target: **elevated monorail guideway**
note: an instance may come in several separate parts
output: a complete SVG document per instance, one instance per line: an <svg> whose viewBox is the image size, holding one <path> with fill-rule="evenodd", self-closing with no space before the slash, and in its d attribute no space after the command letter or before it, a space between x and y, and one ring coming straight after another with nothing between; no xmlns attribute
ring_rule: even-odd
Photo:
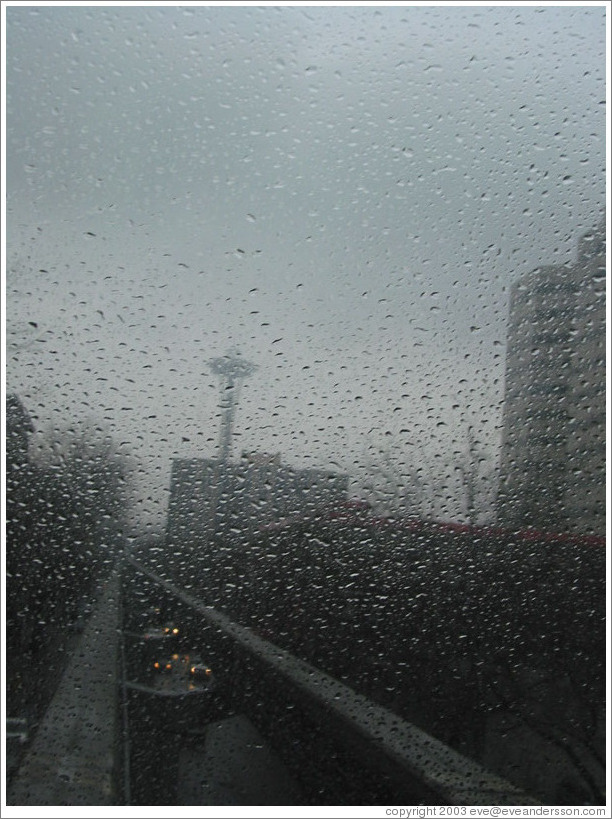
<svg viewBox="0 0 612 819"><path fill-rule="evenodd" d="M131 557L126 556L126 562L189 608L201 615L206 623L215 627L245 654L269 669L273 677L282 682L282 693L306 707L311 715L316 713L322 732L331 732L336 740L339 736L369 768L376 767L394 780L413 783L415 790L427 794L431 804L472 805L537 805L541 803L504 779L464 756L414 725L403 720L388 709L376 704L337 680L262 638L217 610L204 604L170 582L159 576Z"/></svg>

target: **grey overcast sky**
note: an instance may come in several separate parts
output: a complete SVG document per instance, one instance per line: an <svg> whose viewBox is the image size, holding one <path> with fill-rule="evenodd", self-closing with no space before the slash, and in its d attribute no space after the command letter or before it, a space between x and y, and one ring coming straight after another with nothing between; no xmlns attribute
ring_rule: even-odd
<svg viewBox="0 0 612 819"><path fill-rule="evenodd" d="M354 491L386 449L398 463L425 465L439 489L431 511L444 519L461 517L463 499L453 467L461 460L470 423L494 460L499 442L509 284L538 265L571 261L580 235L599 221L605 202L605 8L601 5L541 6L297 6L24 6L6 4L6 288L7 390L18 392L41 434L60 421L89 419L104 423L138 460L136 524L163 525L172 457L214 457L219 433L218 385L206 361L235 348L259 367L242 389L233 450L280 451L286 463L346 471L355 479Z"/></svg>

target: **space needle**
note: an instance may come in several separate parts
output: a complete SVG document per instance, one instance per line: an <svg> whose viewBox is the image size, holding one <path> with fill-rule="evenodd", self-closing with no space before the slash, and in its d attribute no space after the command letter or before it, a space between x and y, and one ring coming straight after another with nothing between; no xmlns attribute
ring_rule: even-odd
<svg viewBox="0 0 612 819"><path fill-rule="evenodd" d="M241 357L239 353L233 353L211 359L208 363L213 373L220 377L221 399L220 406L223 411L220 432L220 461L225 464L229 464L231 449L231 441L240 385L247 378L255 372L257 366Z"/></svg>

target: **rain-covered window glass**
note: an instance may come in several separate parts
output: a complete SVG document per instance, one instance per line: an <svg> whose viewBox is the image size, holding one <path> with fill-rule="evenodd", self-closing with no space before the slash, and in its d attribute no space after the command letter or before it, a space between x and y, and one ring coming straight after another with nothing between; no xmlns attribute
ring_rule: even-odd
<svg viewBox="0 0 612 819"><path fill-rule="evenodd" d="M8 805L209 806L334 806L348 816L353 806L605 805L605 549L606 4L473 5L5 4L6 56L6 347L5 434L6 720Z"/></svg>

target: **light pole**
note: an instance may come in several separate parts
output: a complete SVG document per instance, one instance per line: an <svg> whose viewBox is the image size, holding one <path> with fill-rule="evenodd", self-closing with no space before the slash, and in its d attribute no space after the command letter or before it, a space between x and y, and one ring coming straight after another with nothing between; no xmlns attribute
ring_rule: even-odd
<svg viewBox="0 0 612 819"><path fill-rule="evenodd" d="M238 389L240 382L247 378L257 369L256 365L243 359L236 353L212 359L208 362L213 372L221 378L221 399L220 406L224 411L221 423L220 436L220 460L224 465L229 463L231 451L231 440L238 397Z"/></svg>

